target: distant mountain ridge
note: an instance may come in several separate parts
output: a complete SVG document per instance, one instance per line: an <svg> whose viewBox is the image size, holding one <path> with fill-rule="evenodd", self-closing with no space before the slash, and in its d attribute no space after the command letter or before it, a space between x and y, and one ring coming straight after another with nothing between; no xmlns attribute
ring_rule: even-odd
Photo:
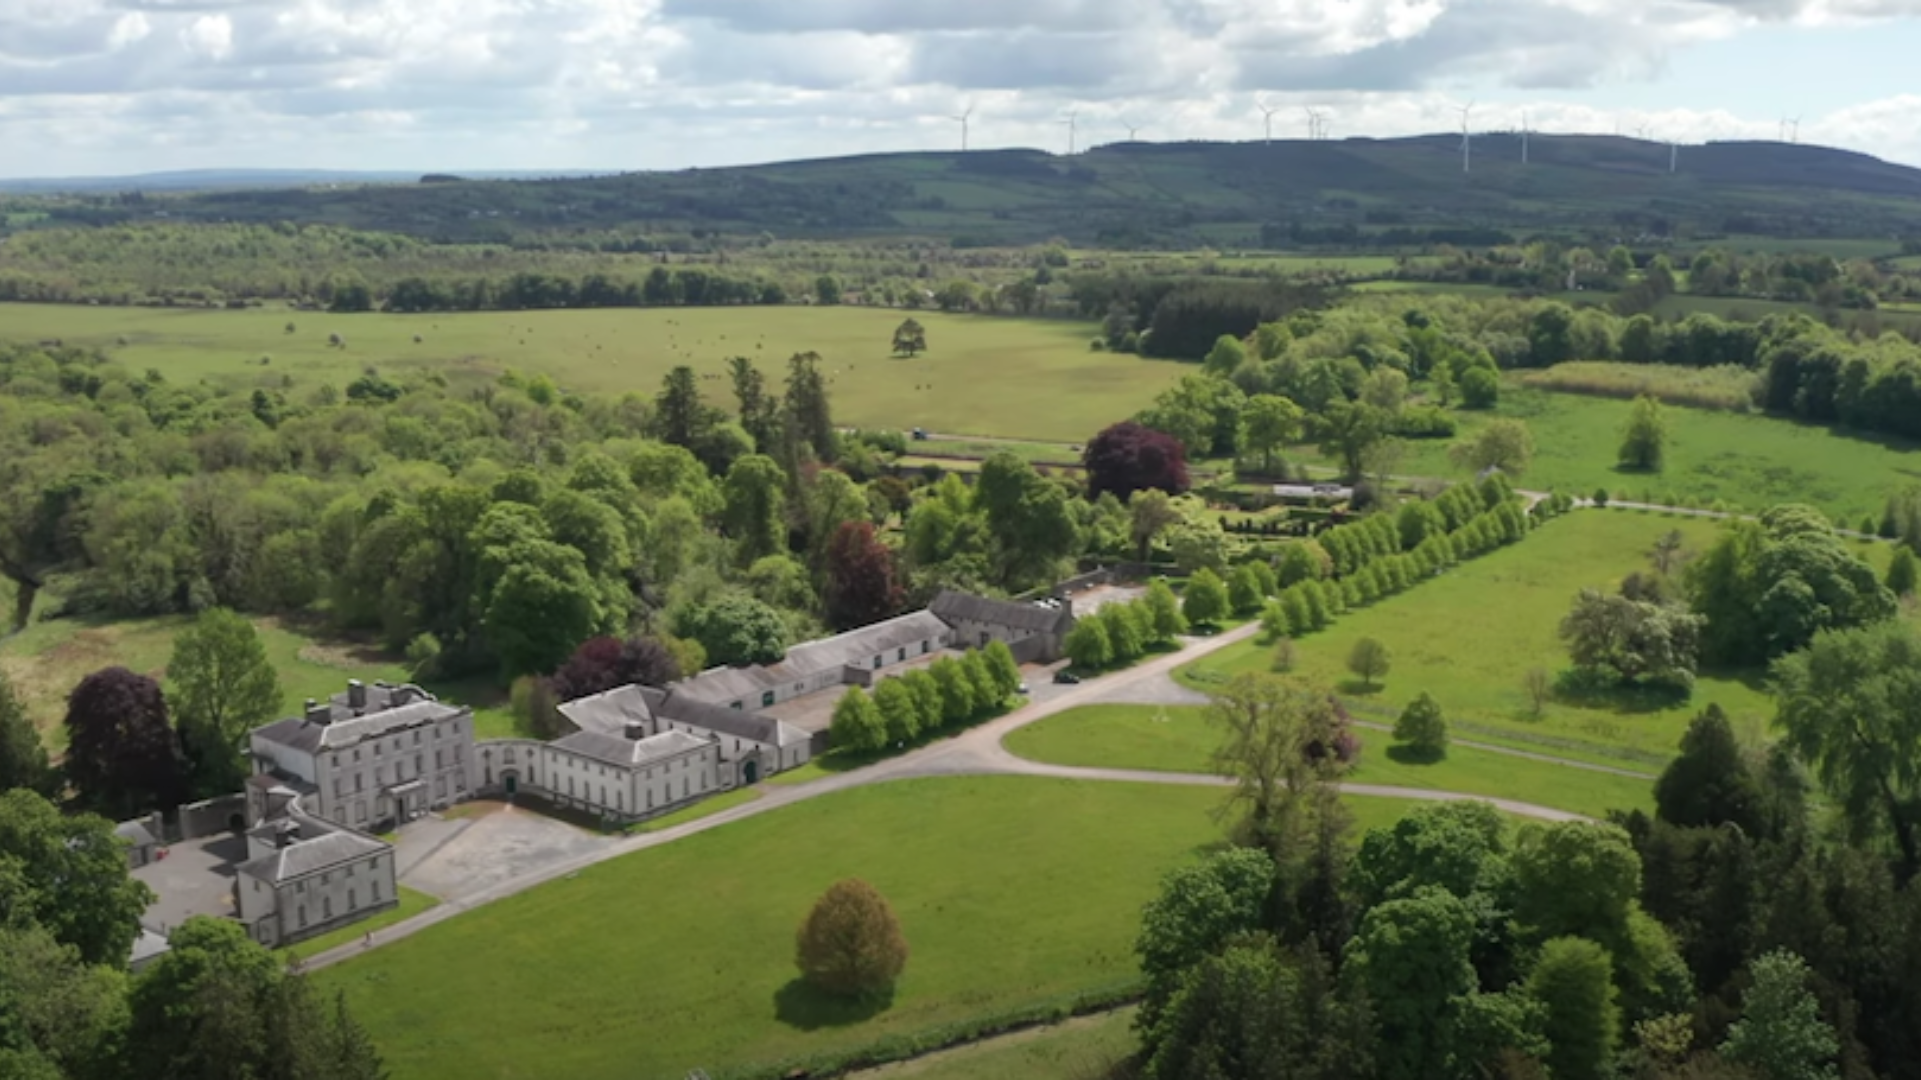
<svg viewBox="0 0 1921 1080"><path fill-rule="evenodd" d="M1113 143L1068 158L1034 150L874 154L738 167L531 179L484 179L481 173L455 173L468 183L377 182L367 174L301 174L307 180L242 184L125 205L103 197L55 214L56 219L102 224L160 214L185 220L324 223L407 233L443 241L511 241L534 235L622 232L640 235L710 232L816 237L920 237L958 244L1029 243L1058 237L1079 244L1198 246L1403 243L1459 236L1732 232L1787 236L1921 236L1921 171L1854 152L1809 145L1740 140L1679 147L1619 136L1531 135L1524 165L1518 132L1476 134L1469 171L1463 171L1459 135L1254 142Z"/></svg>
<svg viewBox="0 0 1921 1080"><path fill-rule="evenodd" d="M124 192L182 192L245 188L282 188L332 184L352 185L414 183L434 173L430 170L387 170L365 171L343 170L239 168L160 171L119 176L83 176L52 178L0 178L0 193L45 194ZM586 177L605 174L591 170L456 170L452 175L467 179L523 180Z"/></svg>

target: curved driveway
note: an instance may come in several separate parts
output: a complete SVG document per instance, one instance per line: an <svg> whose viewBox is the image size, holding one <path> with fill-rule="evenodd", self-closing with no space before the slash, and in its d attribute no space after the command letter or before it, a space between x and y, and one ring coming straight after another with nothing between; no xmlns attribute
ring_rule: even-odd
<svg viewBox="0 0 1921 1080"><path fill-rule="evenodd" d="M813 798L863 785L918 778L965 775L1016 775L1096 781L1225 786L1231 781L1219 776L1051 765L1018 758L1003 748L1002 739L1016 729L1077 707L1113 699L1132 684L1163 678L1197 658L1248 639L1260 632L1256 623L1214 637L1189 641L1183 648L1121 672L1095 679L1044 702L1032 703L961 734L868 766L796 785L763 784L758 799L670 828L629 837L576 859L458 898L369 934L373 947L398 940L476 907L576 873L589 866L663 844ZM1344 790L1355 795L1428 801L1486 801L1507 813L1548 821L1586 820L1577 814L1527 803L1444 791L1357 784L1344 786ZM315 955L302 964L303 971L323 968L364 953L369 946L356 942Z"/></svg>

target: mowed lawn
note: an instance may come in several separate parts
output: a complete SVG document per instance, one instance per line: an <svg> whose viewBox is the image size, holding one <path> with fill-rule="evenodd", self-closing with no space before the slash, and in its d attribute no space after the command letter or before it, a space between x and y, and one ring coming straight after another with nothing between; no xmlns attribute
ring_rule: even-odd
<svg viewBox="0 0 1921 1080"><path fill-rule="evenodd" d="M1601 488L1631 500L1706 506L1717 501L1753 513L1783 502L1812 504L1849 528L1857 527L1866 514L1878 520L1889 492L1921 483L1921 448L1891 440L1846 436L1825 428L1772 417L1667 407L1671 438L1664 472L1653 474L1619 471L1616 465L1621 436L1632 405L1627 401L1521 388L1509 382L1499 409L1492 414L1459 411L1460 439L1471 437L1492 417L1521 419L1529 426L1536 448L1533 464L1517 481L1519 486L1586 496ZM1399 474L1464 478L1469 475L1448 458L1448 440L1408 440L1406 457L1395 467Z"/></svg>
<svg viewBox="0 0 1921 1080"><path fill-rule="evenodd" d="M977 776L887 783L826 796L621 858L484 907L314 976L323 995L342 990L379 1045L397 1080L467 1080L486 1077L681 1078L697 1066L711 1072L835 1051L1131 983L1138 971L1131 950L1141 909L1162 874L1223 837L1210 813L1224 796L1220 789ZM892 1004L874 1015L827 1005L796 982L793 935L814 901L836 879L864 877L889 898L913 953ZM1356 799L1351 802L1365 827L1391 823L1413 803Z"/></svg>
<svg viewBox="0 0 1921 1080"><path fill-rule="evenodd" d="M1647 781L1454 745L1440 762L1420 763L1398 760L1389 752L1393 742L1389 733L1365 729L1356 732L1364 747L1360 762L1347 781L1508 798L1600 818L1610 809L1652 808L1652 784ZM1191 773L1212 772L1211 755L1224 737L1220 728L1206 719L1204 708L1196 706L1101 705L1072 709L1015 731L1003 741L1009 750L1031 760L1056 764Z"/></svg>
<svg viewBox="0 0 1921 1080"><path fill-rule="evenodd" d="M55 341L103 349L136 372L151 367L180 382L204 378L277 387L289 374L297 383L346 385L369 364L394 373L437 369L450 377L489 378L508 368L549 374L566 390L655 394L669 368L685 363L699 372L710 404L733 408L725 364L733 356L751 357L777 382L794 352L816 351L825 359L836 420L844 424L1078 442L1142 408L1189 367L1088 349L1098 327L1071 321L996 318L870 308L789 306L688 309L622 309L405 315L298 312L282 307L227 311L0 304L0 341ZM925 326L930 350L911 360L890 356L893 331L910 314ZM346 339L344 349L329 346L334 333Z"/></svg>
<svg viewBox="0 0 1921 1080"><path fill-rule="evenodd" d="M67 618L36 622L0 645L0 664L49 746L63 748L66 701L74 686L89 673L118 665L163 681L177 635L191 625L191 617L174 616L105 622ZM339 639L277 619L255 618L253 622L281 682L283 715L297 714L306 698L322 698L344 690L347 680L411 682L407 669L392 655L364 644ZM433 684L428 687L447 701L476 705L476 731L481 738L515 735L517 725L503 706L505 694L485 679Z"/></svg>
<svg viewBox="0 0 1921 1080"><path fill-rule="evenodd" d="M1535 720L1523 682L1533 667L1556 673L1569 666L1557 629L1582 587L1615 589L1625 574L1651 566L1647 554L1657 537L1677 528L1685 538L1685 553L1700 553L1714 542L1723 526L1715 521L1613 510L1582 510L1549 523L1521 542L1458 566L1397 596L1337 618L1331 627L1297 641L1297 673L1337 686L1362 718L1389 721L1422 691L1432 693L1461 737L1515 743L1529 750L1598 760L1652 772L1674 755L1688 720L1710 702L1721 704L1742 735L1759 737L1773 710L1757 673L1700 675L1691 700L1658 708L1631 701L1584 705L1555 701ZM1231 647L1187 669L1202 680L1269 668L1273 649L1250 642ZM1346 661L1355 643L1364 636L1378 639L1392 652L1392 668L1384 681L1367 691L1347 672Z"/></svg>

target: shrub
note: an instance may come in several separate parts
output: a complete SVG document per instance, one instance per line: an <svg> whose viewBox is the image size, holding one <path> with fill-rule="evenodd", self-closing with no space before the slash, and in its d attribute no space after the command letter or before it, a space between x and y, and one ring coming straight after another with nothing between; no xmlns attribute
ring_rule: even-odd
<svg viewBox="0 0 1921 1080"><path fill-rule="evenodd" d="M1409 756L1424 761L1437 761L1445 756L1448 742L1446 723L1442 709L1429 693L1423 691L1399 716L1393 730L1393 736L1396 742L1404 746Z"/></svg>
<svg viewBox="0 0 1921 1080"><path fill-rule="evenodd" d="M826 993L844 998L866 998L889 992L905 966L909 952L897 918L883 896L861 879L845 879L831 886L810 912L797 934L797 965L805 982Z"/></svg>

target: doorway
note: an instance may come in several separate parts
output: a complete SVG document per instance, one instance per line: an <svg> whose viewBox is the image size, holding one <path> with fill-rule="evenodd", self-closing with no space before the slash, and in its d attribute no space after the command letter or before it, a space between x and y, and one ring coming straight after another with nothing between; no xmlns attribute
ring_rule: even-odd
<svg viewBox="0 0 1921 1080"><path fill-rule="evenodd" d="M760 768L757 759L750 758L743 762L743 770L744 784L750 786L758 782L760 775Z"/></svg>

